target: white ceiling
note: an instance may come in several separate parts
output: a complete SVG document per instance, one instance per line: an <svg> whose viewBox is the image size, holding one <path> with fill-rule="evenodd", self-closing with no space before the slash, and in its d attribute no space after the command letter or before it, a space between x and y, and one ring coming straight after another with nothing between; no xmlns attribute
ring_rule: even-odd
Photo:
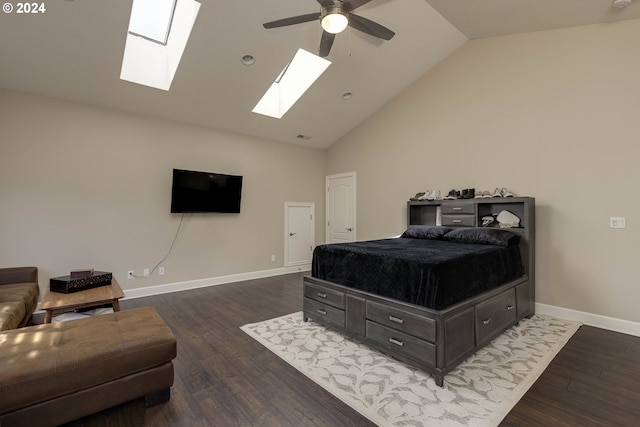
<svg viewBox="0 0 640 427"><path fill-rule="evenodd" d="M252 109L299 47L317 53L321 32L319 21L266 30L261 23L320 10L317 0L200 0L202 6L170 91L166 92L119 80L120 69L132 1L78 0L46 1L46 12L36 15L0 14L0 88L25 92L100 106L316 148L329 147L469 39L640 17L640 0L623 10L612 9L610 0L375 0L357 9L355 13L384 25L397 34L391 41L382 41L354 30L348 30L338 35L328 59L334 63L281 120L250 113ZM239 61L246 54L254 55L256 63L248 68ZM351 100L341 100L344 92L353 92ZM297 135L311 136L307 141Z"/></svg>

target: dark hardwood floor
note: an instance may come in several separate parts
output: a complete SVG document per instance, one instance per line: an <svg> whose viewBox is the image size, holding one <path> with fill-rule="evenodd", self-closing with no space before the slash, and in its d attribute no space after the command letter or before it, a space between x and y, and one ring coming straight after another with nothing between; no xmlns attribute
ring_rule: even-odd
<svg viewBox="0 0 640 427"><path fill-rule="evenodd" d="M278 426L371 426L375 425L348 406L325 391L240 330L240 326L299 311L302 305L302 274L287 275L130 300L121 301L122 310L142 306L154 306L172 329L178 341L178 355L175 361L175 381L169 402L148 409L140 399L70 423L66 427L129 426ZM548 368L500 425L508 426L636 426L640 417L640 338L583 326L561 351Z"/></svg>

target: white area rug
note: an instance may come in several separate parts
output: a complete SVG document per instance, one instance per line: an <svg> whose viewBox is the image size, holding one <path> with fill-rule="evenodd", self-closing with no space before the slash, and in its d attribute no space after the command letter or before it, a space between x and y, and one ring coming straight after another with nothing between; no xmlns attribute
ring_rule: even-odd
<svg viewBox="0 0 640 427"><path fill-rule="evenodd" d="M553 358L579 328L579 323L538 315L523 320L470 357L446 376L443 389L437 386L431 375L390 358L364 345L351 341L331 330L311 321L304 323L299 312L262 322L241 326L242 330L338 398L378 425L385 426L496 426L502 420L542 373Z"/></svg>

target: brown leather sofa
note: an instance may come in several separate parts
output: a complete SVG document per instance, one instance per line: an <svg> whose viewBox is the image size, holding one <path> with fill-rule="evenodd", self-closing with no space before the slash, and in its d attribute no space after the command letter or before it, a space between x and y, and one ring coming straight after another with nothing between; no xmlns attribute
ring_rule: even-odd
<svg viewBox="0 0 640 427"><path fill-rule="evenodd" d="M38 281L38 269L35 267L13 267L11 268L0 268L0 331L13 329L27 325L36 309L37 305L39 292Z"/></svg>
<svg viewBox="0 0 640 427"><path fill-rule="evenodd" d="M0 426L56 426L144 396L147 406L169 400L174 379L173 360L176 356L176 340L170 329L153 307L143 307L78 320L38 325L0 332Z"/></svg>

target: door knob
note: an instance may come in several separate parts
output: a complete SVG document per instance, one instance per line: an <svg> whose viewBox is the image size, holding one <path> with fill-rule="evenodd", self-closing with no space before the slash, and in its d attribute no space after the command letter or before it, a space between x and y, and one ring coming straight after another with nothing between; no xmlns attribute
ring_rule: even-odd
<svg viewBox="0 0 640 427"><path fill-rule="evenodd" d="M292 236L296 234L296 233L291 232L290 231L289 236Z"/></svg>
<svg viewBox="0 0 640 427"><path fill-rule="evenodd" d="M350 232L351 231L353 231L353 229L351 228L346 228L346 230Z"/></svg>

